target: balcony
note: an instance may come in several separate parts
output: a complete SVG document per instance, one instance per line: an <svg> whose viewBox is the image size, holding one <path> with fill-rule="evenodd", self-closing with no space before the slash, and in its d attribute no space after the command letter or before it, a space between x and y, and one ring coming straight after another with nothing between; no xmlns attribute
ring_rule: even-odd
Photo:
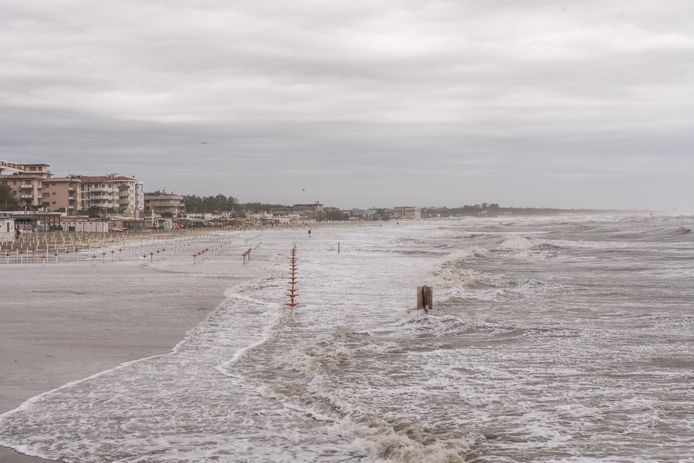
<svg viewBox="0 0 694 463"><path fill-rule="evenodd" d="M23 193L20 194L20 199L33 199L33 194Z"/></svg>

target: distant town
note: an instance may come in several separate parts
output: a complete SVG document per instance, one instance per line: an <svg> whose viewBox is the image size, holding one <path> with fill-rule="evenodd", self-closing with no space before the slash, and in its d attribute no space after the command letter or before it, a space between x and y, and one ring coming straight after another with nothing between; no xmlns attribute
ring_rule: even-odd
<svg viewBox="0 0 694 463"><path fill-rule="evenodd" d="M312 203L289 205L239 202L236 198L224 195L208 196L184 195L162 191L146 192L144 182L135 177L124 176L116 173L95 176L85 175L53 176L49 164L23 163L0 161L0 241L23 231L60 231L99 233L154 230L169 231L186 228L272 226L334 221L415 220L422 219L467 216L533 215L567 212L559 209L539 209L503 208L493 202L456 208L400 206L390 208L344 209L327 206L318 201Z"/></svg>

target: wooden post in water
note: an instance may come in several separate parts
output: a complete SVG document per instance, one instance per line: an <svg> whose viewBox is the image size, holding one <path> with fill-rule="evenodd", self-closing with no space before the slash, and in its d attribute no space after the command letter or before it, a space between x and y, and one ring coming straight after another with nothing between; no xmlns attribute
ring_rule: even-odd
<svg viewBox="0 0 694 463"><path fill-rule="evenodd" d="M417 309L424 309L427 314L430 309L433 309L433 288L425 285L417 287Z"/></svg>

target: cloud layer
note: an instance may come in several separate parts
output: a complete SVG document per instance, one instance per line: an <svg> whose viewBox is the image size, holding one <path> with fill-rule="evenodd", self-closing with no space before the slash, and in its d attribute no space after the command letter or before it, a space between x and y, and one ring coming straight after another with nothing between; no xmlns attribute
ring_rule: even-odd
<svg viewBox="0 0 694 463"><path fill-rule="evenodd" d="M117 172L140 176L149 187L199 193L227 192L246 200L289 202L318 200L342 206L458 204L490 201L516 205L659 208L694 206L690 183L694 175L694 5L685 1L470 1L375 0L346 2L308 1L122 1L113 2L8 0L0 8L0 158L17 161L47 161L59 174Z"/></svg>

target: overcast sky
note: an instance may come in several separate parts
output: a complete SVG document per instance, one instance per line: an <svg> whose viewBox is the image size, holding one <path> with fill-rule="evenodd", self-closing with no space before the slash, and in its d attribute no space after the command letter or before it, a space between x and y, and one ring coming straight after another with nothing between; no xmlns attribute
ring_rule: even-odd
<svg viewBox="0 0 694 463"><path fill-rule="evenodd" d="M673 207L694 208L694 2L673 0L476 0L361 0L339 1L297 0L141 0L96 2L92 0L4 0L0 5L0 159L18 162L46 162L57 175L117 172L142 178L148 191L163 188L181 193L231 194L243 201L296 203L319 200L340 207L456 205L490 202L519 206L660 208Z"/></svg>

